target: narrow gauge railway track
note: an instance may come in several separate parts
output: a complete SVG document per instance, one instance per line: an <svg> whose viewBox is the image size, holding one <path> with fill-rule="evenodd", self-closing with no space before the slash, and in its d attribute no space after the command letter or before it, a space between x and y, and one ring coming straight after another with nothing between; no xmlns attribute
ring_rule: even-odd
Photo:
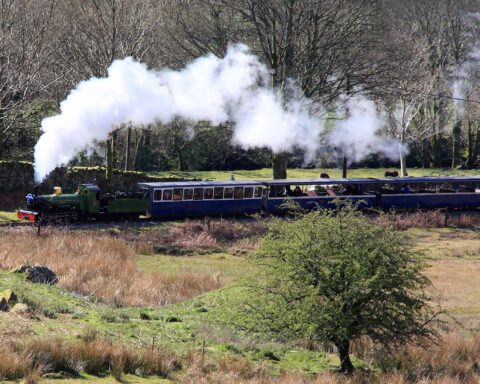
<svg viewBox="0 0 480 384"><path fill-rule="evenodd" d="M50 222L41 224L41 227L53 228L52 227L73 229L94 228L109 228L129 226L151 226L156 225L162 222L172 221L174 220L166 220L158 219L154 220L147 218L140 218L135 220L103 221L73 222ZM26 221L19 221L17 222L10 222L0 223L0 228L17 227L31 227L37 228L38 224Z"/></svg>
<svg viewBox="0 0 480 384"><path fill-rule="evenodd" d="M224 220L242 222L252 222L258 220L265 220L273 216L279 217L276 215L264 214L253 217L245 216L212 217L184 218L140 218L132 220L102 221L74 222L63 223L61 222L52 222L41 225L41 228L55 228L72 230L91 229L111 229L126 230L130 228L152 227L164 223L178 223L187 220ZM480 218L480 209L459 209L453 210L438 209L434 210L397 210L395 213L405 215L423 213L438 213L445 215L446 225L452 219L460 217L462 215L471 215ZM0 223L0 228L19 227L30 227L38 231L38 223L22 222L16 222ZM382 212L377 211L365 211L366 215L375 216ZM282 217L286 217L284 214Z"/></svg>
<svg viewBox="0 0 480 384"><path fill-rule="evenodd" d="M109 228L124 229L130 227L150 227L165 223L178 223L187 220L203 220L207 218L190 218L186 219L180 218L171 219L155 218L140 218L132 220L122 220L110 221L106 220L102 221L72 222L65 223L59 222L54 222L46 223L41 225L42 228L52 228L75 229L111 229ZM25 221L19 221L17 222L0 223L0 228L19 227L28 227L35 228L36 231L39 224ZM228 220L246 222L251 222L257 220L257 218L244 216L246 217L209 217L210 220Z"/></svg>

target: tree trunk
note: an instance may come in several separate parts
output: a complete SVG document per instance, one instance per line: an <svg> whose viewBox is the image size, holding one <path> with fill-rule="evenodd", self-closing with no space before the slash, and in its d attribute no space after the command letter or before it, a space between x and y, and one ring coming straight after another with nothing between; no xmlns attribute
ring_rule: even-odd
<svg viewBox="0 0 480 384"><path fill-rule="evenodd" d="M113 189L114 182L113 167L112 147L113 149L112 141L108 139L105 143L106 152L105 157L106 155L106 179L108 191Z"/></svg>
<svg viewBox="0 0 480 384"><path fill-rule="evenodd" d="M112 168L115 169L117 165L117 147L116 149L117 141L117 131L113 131L111 134L111 158Z"/></svg>
<svg viewBox="0 0 480 384"><path fill-rule="evenodd" d="M349 340L343 340L340 342L335 343L338 350L340 361L340 365L341 363L340 369L342 373L350 374L354 372L354 367L350 359L349 354L349 350L350 344Z"/></svg>
<svg viewBox="0 0 480 384"><path fill-rule="evenodd" d="M132 163L133 165L132 166L133 170L137 170L138 168L138 155L140 146L142 141L143 131L144 130L136 130L135 137L135 146L133 159Z"/></svg>
<svg viewBox="0 0 480 384"><path fill-rule="evenodd" d="M0 106L0 160L3 160L5 155L6 134L5 128L6 129L4 121L5 117L5 110Z"/></svg>
<svg viewBox="0 0 480 384"><path fill-rule="evenodd" d="M440 140L439 136L436 132L432 140L433 163L434 168L435 167L439 167L441 166L440 145Z"/></svg>
<svg viewBox="0 0 480 384"><path fill-rule="evenodd" d="M468 139L467 148L467 157L466 164L468 169L472 169L473 167L474 146L475 142L474 143L474 138L472 126L472 122L468 120L467 133L467 141Z"/></svg>
<svg viewBox="0 0 480 384"><path fill-rule="evenodd" d="M130 125L127 129L126 145L125 160L125 171L128 171L129 169L130 161L131 143L131 129Z"/></svg>
<svg viewBox="0 0 480 384"><path fill-rule="evenodd" d="M346 156L343 156L342 163L342 176L343 178L347 178L348 160Z"/></svg>
<svg viewBox="0 0 480 384"><path fill-rule="evenodd" d="M435 166L440 167L442 166L442 154L441 150L442 144L442 134L445 130L447 122L446 111L446 105L444 100L440 100L438 110L438 122L436 138L435 159Z"/></svg>
<svg viewBox="0 0 480 384"><path fill-rule="evenodd" d="M407 176L406 163L406 158L405 154L403 150L403 144L401 141L399 144L399 149L400 167L400 176L403 177Z"/></svg>
<svg viewBox="0 0 480 384"><path fill-rule="evenodd" d="M1 126L0 128L0 160L3 160L4 158L5 141L3 133L1 131Z"/></svg>
<svg viewBox="0 0 480 384"><path fill-rule="evenodd" d="M430 163L430 144L428 139L426 138L425 137L422 141L422 167L425 168L430 168L431 164Z"/></svg>
<svg viewBox="0 0 480 384"><path fill-rule="evenodd" d="M175 150L176 151L179 164L179 171L185 171L186 169L185 161L184 158L182 149L177 147Z"/></svg>
<svg viewBox="0 0 480 384"><path fill-rule="evenodd" d="M288 159L286 153L285 153L274 154L273 159L272 167L273 169L273 178L276 179L286 179L287 177L287 163Z"/></svg>
<svg viewBox="0 0 480 384"><path fill-rule="evenodd" d="M478 159L480 147L480 122L477 126L475 138L475 142L473 150L473 154L472 165L474 167L476 167Z"/></svg>
<svg viewBox="0 0 480 384"><path fill-rule="evenodd" d="M455 168L460 165L460 144L461 126L462 122L463 121L459 120L454 124L452 132L452 163L451 165L452 169L456 169Z"/></svg>
<svg viewBox="0 0 480 384"><path fill-rule="evenodd" d="M442 107L439 103L435 102L433 108L434 120L435 124L434 129L434 134L432 138L433 167L441 167L441 141L440 132L444 120L443 115Z"/></svg>

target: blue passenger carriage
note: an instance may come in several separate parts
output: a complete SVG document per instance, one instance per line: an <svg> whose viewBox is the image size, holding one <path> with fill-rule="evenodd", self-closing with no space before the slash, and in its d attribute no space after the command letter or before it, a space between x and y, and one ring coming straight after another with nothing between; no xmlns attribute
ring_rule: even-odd
<svg viewBox="0 0 480 384"><path fill-rule="evenodd" d="M459 177L417 177L395 178L381 178L377 179L377 188L381 196L379 207L385 210L394 209L438 209L442 208L453 209L465 209L478 208L480 205L480 177L476 176L463 176Z"/></svg>
<svg viewBox="0 0 480 384"><path fill-rule="evenodd" d="M301 208L309 210L317 207L330 208L334 208L336 205L335 201L347 199L363 209L376 207L378 205L377 186L376 180L367 178L347 179L342 178L336 179L323 178L319 179L297 179L275 180L265 182L267 189L268 198L264 205L265 209L268 213L277 214L286 211L283 206L285 199L289 199L299 204Z"/></svg>
<svg viewBox="0 0 480 384"><path fill-rule="evenodd" d="M204 181L200 182L171 182L149 183L140 183L139 188L148 190L148 201L147 216L154 218L194 217L211 216L232 216L258 213L262 211L262 198L265 187L263 183L255 181Z"/></svg>
<svg viewBox="0 0 480 384"><path fill-rule="evenodd" d="M275 180L266 182L268 200L264 202L264 208L268 213L276 214L284 212L283 204L287 198L297 203L304 209L316 209L314 207L335 208L335 200L349 200L362 209L376 208L384 210L397 209L470 209L480 207L480 176L463 177L415 177L393 178L368 178L296 180Z"/></svg>
<svg viewBox="0 0 480 384"><path fill-rule="evenodd" d="M310 210L318 207L335 208L337 200L349 200L361 209L380 209L384 210L397 209L471 209L480 207L480 176L470 177L418 177L388 178L288 179L264 181L218 181L186 182L140 183L139 187L147 191L146 195L148 200L147 216L154 218L169 218L248 215L263 212L271 214L281 214L286 212L285 200L291 200L299 204L303 209Z"/></svg>

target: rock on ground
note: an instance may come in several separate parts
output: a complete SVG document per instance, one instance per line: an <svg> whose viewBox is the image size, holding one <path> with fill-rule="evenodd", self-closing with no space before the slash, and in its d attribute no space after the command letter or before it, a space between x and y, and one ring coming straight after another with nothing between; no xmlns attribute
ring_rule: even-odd
<svg viewBox="0 0 480 384"><path fill-rule="evenodd" d="M0 303L0 311L4 311L5 312L9 310L9 307L7 302L5 298L1 298Z"/></svg>
<svg viewBox="0 0 480 384"><path fill-rule="evenodd" d="M22 265L11 270L12 273L25 273L25 279L33 283L38 283L43 284L54 285L58 283L58 279L55 273L45 266L36 266Z"/></svg>
<svg viewBox="0 0 480 384"><path fill-rule="evenodd" d="M17 301L17 297L15 293L12 290L8 289L0 293L0 299L3 298L7 301L8 305Z"/></svg>

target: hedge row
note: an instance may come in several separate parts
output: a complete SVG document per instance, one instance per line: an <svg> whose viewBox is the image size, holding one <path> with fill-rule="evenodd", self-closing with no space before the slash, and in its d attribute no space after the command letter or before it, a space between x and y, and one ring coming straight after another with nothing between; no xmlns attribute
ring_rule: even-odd
<svg viewBox="0 0 480 384"><path fill-rule="evenodd" d="M49 175L39 186L41 192L46 193L52 190L54 186L62 186L66 192L74 190L78 184L85 183L94 183L99 185L103 189L107 189L106 171L105 167L61 167L54 170ZM34 171L32 162L18 161L0 161L0 192L21 192L32 191L34 184ZM113 189L118 190L127 191L135 188L138 182L182 181L186 179L174 177L161 177L151 176L139 171L124 171L116 169L114 172L114 180Z"/></svg>

